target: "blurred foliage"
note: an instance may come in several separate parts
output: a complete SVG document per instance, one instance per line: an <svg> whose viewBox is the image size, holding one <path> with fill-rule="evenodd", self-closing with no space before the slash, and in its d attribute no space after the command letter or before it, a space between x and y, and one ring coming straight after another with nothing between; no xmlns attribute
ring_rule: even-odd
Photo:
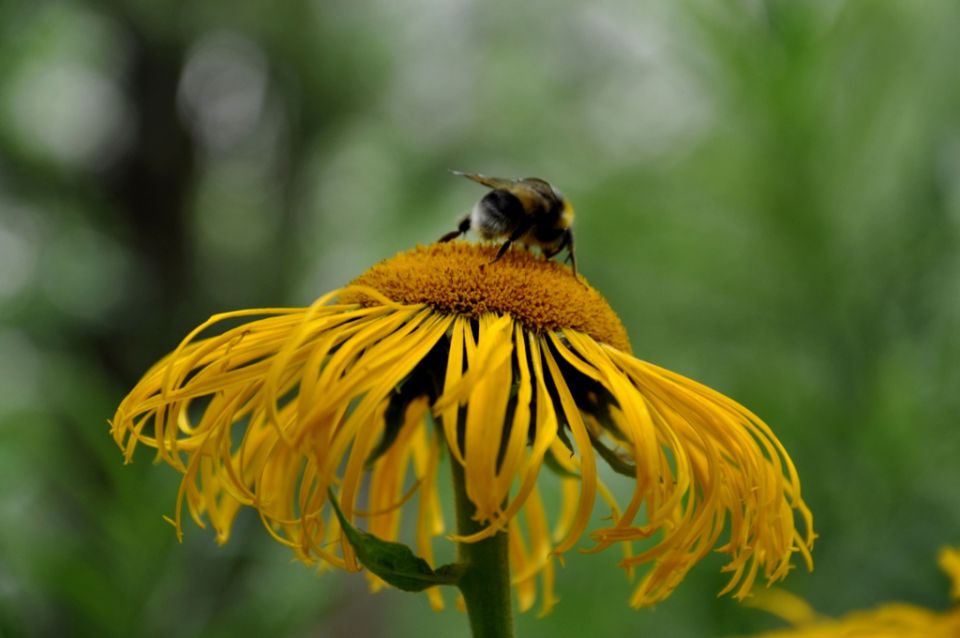
<svg viewBox="0 0 960 638"><path fill-rule="evenodd" d="M770 423L794 458L817 521L816 571L793 573L785 585L831 616L893 598L944 609L946 587L932 560L939 546L960 541L960 260L960 82L960 5L954 2L740 1L476 2L472 0L328 0L246 3L141 0L15 1L0 4L0 636L340 636L465 635L466 619L455 610L433 615L424 598L393 591L370 595L363 576L316 573L297 564L247 515L226 547L216 547L212 534L189 526L182 546L160 516L173 508L177 477L142 456L125 468L104 422L139 374L210 313L231 308L305 304L383 257L442 235L481 192L446 173L448 167L509 176L538 175L557 183L577 207L578 256L584 272L622 315L639 356L695 377L745 402ZM611 553L569 557L558 578L559 607L546 619L519 618L522 637L566 635L588 617L593 635L723 636L775 627L776 621L716 594L723 582L718 560L708 560L658 609L633 611L625 604L630 591Z"/></svg>

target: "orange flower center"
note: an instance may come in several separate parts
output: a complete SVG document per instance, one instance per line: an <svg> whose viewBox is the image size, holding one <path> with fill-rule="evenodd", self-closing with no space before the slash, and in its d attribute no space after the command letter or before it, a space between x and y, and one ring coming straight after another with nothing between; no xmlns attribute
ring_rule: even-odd
<svg viewBox="0 0 960 638"><path fill-rule="evenodd" d="M492 263L498 249L497 245L451 242L421 246L375 265L350 284L371 287L397 303L425 304L441 312L476 318L485 313L508 314L531 330L542 331L576 330L625 352L630 352L629 340L621 322L604 298L582 278L576 279L566 266L519 248L508 250L498 262ZM373 305L377 302L360 291L346 289L340 302Z"/></svg>

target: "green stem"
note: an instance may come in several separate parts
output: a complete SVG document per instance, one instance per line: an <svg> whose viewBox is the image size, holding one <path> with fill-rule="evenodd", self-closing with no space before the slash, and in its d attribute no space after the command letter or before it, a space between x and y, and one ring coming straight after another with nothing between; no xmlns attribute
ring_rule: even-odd
<svg viewBox="0 0 960 638"><path fill-rule="evenodd" d="M458 543L458 562L466 566L459 582L459 587L465 600L471 626L473 638L510 638L514 636L507 533L501 532L475 543ZM466 495L464 469L455 459L451 459L453 481L456 505L458 533L462 535L472 534L486 527L472 519L475 509Z"/></svg>

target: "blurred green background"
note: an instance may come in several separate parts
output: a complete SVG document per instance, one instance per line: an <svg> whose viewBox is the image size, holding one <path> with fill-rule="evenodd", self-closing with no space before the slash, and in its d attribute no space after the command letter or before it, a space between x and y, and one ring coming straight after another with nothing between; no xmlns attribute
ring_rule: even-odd
<svg viewBox="0 0 960 638"><path fill-rule="evenodd" d="M483 191L446 173L448 167L506 176L540 175L558 185L576 206L580 269L623 316L638 356L701 380L750 406L770 423L794 458L817 523L816 571L796 570L784 585L832 615L892 598L945 609L948 584L933 562L940 545L960 542L960 87L960 6L955 2L731 2L607 0L601 3L409 0L290 0L274 3L10 0L0 4L0 633L4 636L362 636L467 635L467 620L456 610L433 614L424 597L392 591L370 596L362 576L311 572L270 539L249 511L225 548L190 522L182 546L160 516L173 510L178 476L167 467L153 467L147 450L125 468L105 423L139 375L195 325L217 310L308 303L381 259L447 232ZM715 595L725 581L714 558L697 567L670 599L651 611L628 608L629 587L612 551L590 556L571 553L558 577L559 607L546 619L519 617L520 635L723 636L780 626L774 618Z"/></svg>

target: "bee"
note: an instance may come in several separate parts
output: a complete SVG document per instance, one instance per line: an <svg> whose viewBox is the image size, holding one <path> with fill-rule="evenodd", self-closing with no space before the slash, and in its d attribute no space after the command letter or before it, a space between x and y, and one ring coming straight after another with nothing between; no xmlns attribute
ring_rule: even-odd
<svg viewBox="0 0 960 638"><path fill-rule="evenodd" d="M573 275L577 276L572 227L575 212L560 191L544 180L538 178L510 179L488 177L483 175L452 171L456 175L462 176L492 189L480 199L460 222L456 230L444 235L438 241L446 242L454 239L473 229L482 239L505 239L491 263L498 261L515 241L528 246L537 246L548 259L567 249L568 253L566 260L571 264Z"/></svg>

